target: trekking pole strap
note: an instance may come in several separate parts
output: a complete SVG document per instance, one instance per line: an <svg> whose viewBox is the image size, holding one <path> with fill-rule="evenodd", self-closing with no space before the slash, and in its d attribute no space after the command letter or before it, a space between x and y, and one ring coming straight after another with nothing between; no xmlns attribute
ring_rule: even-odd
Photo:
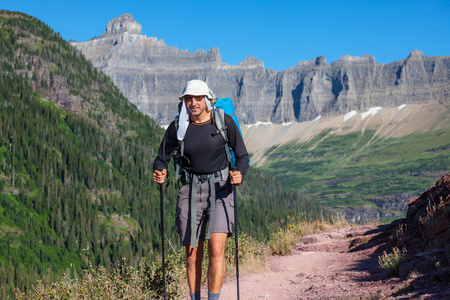
<svg viewBox="0 0 450 300"><path fill-rule="evenodd" d="M191 221L191 236L190 240L192 249L193 248L197 248L196 227L196 209L197 189L198 179L194 174L191 181L191 199L190 203Z"/></svg>

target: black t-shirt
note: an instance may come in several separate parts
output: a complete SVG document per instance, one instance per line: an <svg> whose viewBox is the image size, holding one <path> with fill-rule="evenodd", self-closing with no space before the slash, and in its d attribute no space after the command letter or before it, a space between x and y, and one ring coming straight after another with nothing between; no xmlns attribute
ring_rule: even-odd
<svg viewBox="0 0 450 300"><path fill-rule="evenodd" d="M212 120L200 124L194 123L189 123L184 140L184 151L183 168L192 173L197 174L209 174L223 169L227 167L227 163L224 137L219 133L217 133L217 129ZM236 159L236 166L243 176L248 171L249 157L241 135L233 119L228 115L224 113L224 120L227 128L228 144L233 151ZM153 166L154 170L167 169L169 163L178 144L175 122L172 122L167 129Z"/></svg>

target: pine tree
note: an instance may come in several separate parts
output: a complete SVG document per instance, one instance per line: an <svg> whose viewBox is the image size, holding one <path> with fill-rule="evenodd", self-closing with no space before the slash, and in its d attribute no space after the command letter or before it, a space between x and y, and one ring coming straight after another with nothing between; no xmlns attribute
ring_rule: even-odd
<svg viewBox="0 0 450 300"><path fill-rule="evenodd" d="M67 242L67 248L69 252L73 252L77 251L78 248L77 243L77 239L75 233L75 226L72 226L70 230L70 231Z"/></svg>

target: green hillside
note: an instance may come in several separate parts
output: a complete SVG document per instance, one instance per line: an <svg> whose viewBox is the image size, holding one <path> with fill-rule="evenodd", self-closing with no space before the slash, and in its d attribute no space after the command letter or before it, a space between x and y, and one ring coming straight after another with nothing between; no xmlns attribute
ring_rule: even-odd
<svg viewBox="0 0 450 300"><path fill-rule="evenodd" d="M369 218L377 217L377 213L383 213L380 217L403 217L406 210L407 200L433 184L450 169L450 123L443 129L437 129L426 132L420 132L397 138L388 138L377 136L374 129L350 133L342 135L333 133L329 130L325 130L308 141L287 144L282 146L275 146L266 151L267 159L263 169L274 176L287 190L298 190L306 196L335 209L350 212L349 207L354 211L373 210ZM377 206L383 210L376 210Z"/></svg>
<svg viewBox="0 0 450 300"><path fill-rule="evenodd" d="M58 278L71 266L79 275L85 266L80 259L80 253L87 249L91 264L111 268L112 263L123 257L133 266L144 257L151 261L157 256L160 248L159 194L157 185L152 182L151 167L164 132L153 120L139 112L135 106L127 101L108 77L97 70L77 51L41 21L21 13L0 11L0 282L2 290L0 298L8 296L15 287L26 291L40 278L51 280ZM261 239L269 235L270 224L300 212L312 219L326 215L318 205L304 199L297 193L284 191L271 177L251 168L243 186L239 188L239 222L243 230ZM170 182L165 195L166 235L172 246L178 248L178 238L174 229L174 217L177 188L175 182Z"/></svg>

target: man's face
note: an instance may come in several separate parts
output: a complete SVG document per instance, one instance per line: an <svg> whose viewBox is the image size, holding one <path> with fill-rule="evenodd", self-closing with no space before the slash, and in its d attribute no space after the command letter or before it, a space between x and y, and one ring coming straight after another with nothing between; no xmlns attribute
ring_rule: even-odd
<svg viewBox="0 0 450 300"><path fill-rule="evenodd" d="M205 100L205 96L197 96L187 95L184 97L186 104L186 105L191 115L197 117L201 116L205 111L207 107Z"/></svg>

